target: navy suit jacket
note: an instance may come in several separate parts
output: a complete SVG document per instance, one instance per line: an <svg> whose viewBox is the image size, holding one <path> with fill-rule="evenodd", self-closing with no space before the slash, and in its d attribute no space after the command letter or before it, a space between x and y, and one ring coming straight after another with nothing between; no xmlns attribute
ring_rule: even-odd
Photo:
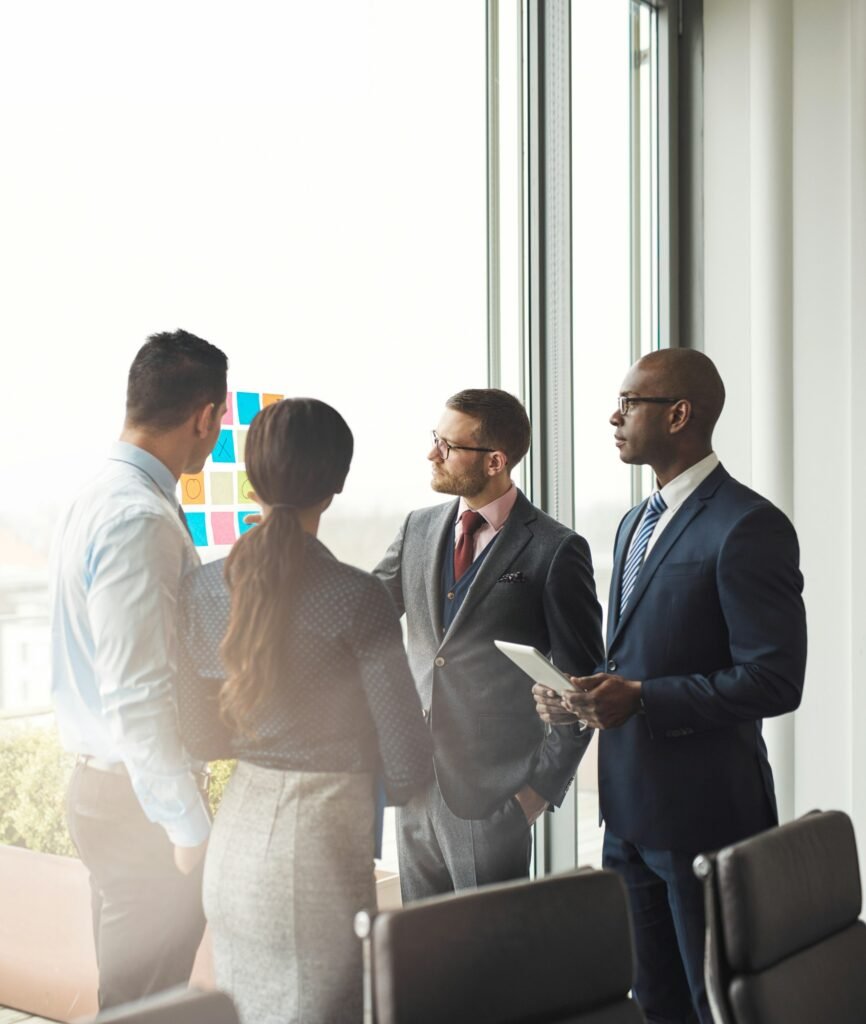
<svg viewBox="0 0 866 1024"><path fill-rule="evenodd" d="M800 704L806 662L806 626L796 532L787 517L767 500L739 483L719 465L681 506L647 557L622 618L618 614L623 565L630 540L645 506L634 507L621 522L616 537L607 644L607 670L643 682L644 710L623 726L600 733L599 774L601 812L610 830L622 838L648 848L696 852L720 847L778 823L773 779L761 730L761 719L792 711Z"/></svg>

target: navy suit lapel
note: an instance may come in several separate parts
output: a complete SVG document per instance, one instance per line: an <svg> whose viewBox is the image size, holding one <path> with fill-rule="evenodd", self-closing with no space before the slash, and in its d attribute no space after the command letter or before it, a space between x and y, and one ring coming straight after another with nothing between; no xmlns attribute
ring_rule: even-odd
<svg viewBox="0 0 866 1024"><path fill-rule="evenodd" d="M493 548L484 560L463 601L446 635L450 637L514 561L533 535L526 525L537 518L536 510L522 494L518 494L514 507L500 533L492 542Z"/></svg>
<svg viewBox="0 0 866 1024"><path fill-rule="evenodd" d="M620 599L624 566L633 533L643 513L646 504L646 500L626 514L618 532L618 541L614 555L608 611L608 645L609 647L618 626Z"/></svg>
<svg viewBox="0 0 866 1024"><path fill-rule="evenodd" d="M442 559L450 556L453 537L453 528L458 502L444 503L431 520L426 546L432 557L431 563L425 573L426 593L434 634L438 639L443 636L441 579Z"/></svg>
<svg viewBox="0 0 866 1024"><path fill-rule="evenodd" d="M623 615L617 621L609 642L610 647L634 612L654 574L685 530L704 509L706 501L710 499L728 474L720 464L698 487L681 506L663 532L643 564ZM616 590L616 613L618 617L619 599L623 564L634 524L628 532L628 537L619 552L615 567L616 577L612 590ZM644 502L636 511L642 513Z"/></svg>

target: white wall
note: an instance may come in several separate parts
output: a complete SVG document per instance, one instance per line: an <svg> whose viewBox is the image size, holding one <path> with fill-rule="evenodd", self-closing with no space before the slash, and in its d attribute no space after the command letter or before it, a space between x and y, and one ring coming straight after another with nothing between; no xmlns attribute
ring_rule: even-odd
<svg viewBox="0 0 866 1024"><path fill-rule="evenodd" d="M866 467L863 463L866 397L866 0L704 0L705 68L705 351L716 361L728 385L729 405L717 436L717 450L733 473L785 505L773 492L780 486L755 452L769 427L761 398L780 386L793 397L793 414L780 410L775 425L780 462L790 459L791 509L800 538L809 624L809 661L803 705L793 718L794 768L779 786L791 786L795 814L815 807L844 809L854 816L863 856L866 850L866 545L856 531L866 524ZM770 108L791 121L779 135L779 149L768 149L765 129L753 131ZM787 287L767 288L773 258L783 263L788 254ZM788 361L788 374L775 374L762 356L768 348ZM778 33L765 32L768 9L778 21Z"/></svg>

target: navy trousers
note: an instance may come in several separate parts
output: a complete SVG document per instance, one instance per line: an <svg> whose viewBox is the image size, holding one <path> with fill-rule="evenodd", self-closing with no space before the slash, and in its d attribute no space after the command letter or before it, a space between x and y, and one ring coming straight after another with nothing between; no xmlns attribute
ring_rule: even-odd
<svg viewBox="0 0 866 1024"><path fill-rule="evenodd" d="M650 1024L713 1024L703 979L704 931L705 918L702 886L692 871L693 854L647 849L625 841L606 829L603 851L603 865L621 875L628 889L634 927L637 963L637 974L634 995Z"/></svg>

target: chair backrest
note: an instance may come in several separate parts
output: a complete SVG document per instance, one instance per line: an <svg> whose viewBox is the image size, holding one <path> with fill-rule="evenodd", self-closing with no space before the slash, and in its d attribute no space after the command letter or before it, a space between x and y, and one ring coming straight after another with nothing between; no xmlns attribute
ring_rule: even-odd
<svg viewBox="0 0 866 1024"><path fill-rule="evenodd" d="M475 1024L516 1024L523 1021L581 1024L640 1024L644 1018L628 994L633 978L634 954L627 898L622 881L612 872L585 870L532 882L507 883L460 894L422 901L397 911L377 915L372 926L373 999L376 1024L440 1024L444 1021L471 1021Z"/></svg>
<svg viewBox="0 0 866 1024"><path fill-rule="evenodd" d="M816 812L696 860L695 871L704 883L707 919L705 973L711 1008L718 1024L862 1024L866 1019L866 925L858 920L862 902L858 858L851 820L842 812Z"/></svg>
<svg viewBox="0 0 866 1024"><path fill-rule="evenodd" d="M94 1024L240 1024L232 1000L224 993L213 991L206 992L183 988L178 988L122 1006L100 1014L94 1019Z"/></svg>

